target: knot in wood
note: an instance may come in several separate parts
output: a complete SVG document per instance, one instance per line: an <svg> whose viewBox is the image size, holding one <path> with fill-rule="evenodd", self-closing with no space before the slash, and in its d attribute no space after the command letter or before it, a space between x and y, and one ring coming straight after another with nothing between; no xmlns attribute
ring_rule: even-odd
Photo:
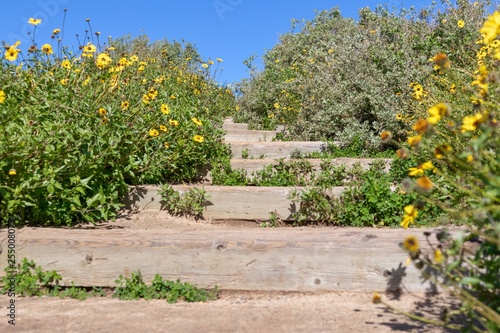
<svg viewBox="0 0 500 333"><path fill-rule="evenodd" d="M92 254L87 254L85 258L85 262L88 264L91 264L93 260L93 258Z"/></svg>

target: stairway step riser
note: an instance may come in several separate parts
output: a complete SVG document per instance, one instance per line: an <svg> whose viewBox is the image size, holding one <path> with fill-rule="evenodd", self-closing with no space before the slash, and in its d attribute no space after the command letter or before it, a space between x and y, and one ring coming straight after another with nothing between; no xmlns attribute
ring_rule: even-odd
<svg viewBox="0 0 500 333"><path fill-rule="evenodd" d="M205 189L208 197L203 214L203 218L208 220L231 219L254 220L268 220L270 216L270 212L276 212L281 219L287 220L291 219L291 215L300 208L299 204L295 204L288 198L295 189L299 192L305 189L298 187L260 187L228 186L179 185L175 185L171 187L178 192L183 193L194 187ZM161 187L155 186L138 186L132 188L129 195L125 200L126 209L133 210L164 210L161 197L159 193ZM328 192L333 197L338 196L344 189L344 187L335 187Z"/></svg>
<svg viewBox="0 0 500 333"><path fill-rule="evenodd" d="M224 138L225 142L231 143L232 142L270 142L276 137L277 131L263 131L251 130L253 131L245 130L227 130Z"/></svg>
<svg viewBox="0 0 500 333"><path fill-rule="evenodd" d="M323 142L311 141L297 142L285 142L277 141L275 142L231 142L230 145L232 154L232 158L237 159L245 158L244 154L249 158L265 158L269 159L286 158L291 158L294 153L299 152L302 154L309 154L315 152L320 152L326 148L326 144Z"/></svg>

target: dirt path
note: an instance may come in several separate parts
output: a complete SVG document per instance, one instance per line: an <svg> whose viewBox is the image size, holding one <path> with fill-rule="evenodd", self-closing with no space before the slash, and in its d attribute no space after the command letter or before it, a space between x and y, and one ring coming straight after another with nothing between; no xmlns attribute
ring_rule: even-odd
<svg viewBox="0 0 500 333"><path fill-rule="evenodd" d="M16 327L9 326L5 315L1 315L0 332L102 332L116 333L135 332L318 332L445 332L440 329L409 320L402 316L389 312L381 305L371 304L371 295L364 293L333 292L317 294L236 292L226 293L222 292L219 300L202 303L185 303L169 304L164 301L120 301L109 297L89 299L85 301L51 298L22 298L17 300ZM423 304L423 300L413 295L405 295L398 301L391 302L399 308L406 310L417 310L421 313L436 311L435 307ZM8 299L0 296L0 302L3 309Z"/></svg>

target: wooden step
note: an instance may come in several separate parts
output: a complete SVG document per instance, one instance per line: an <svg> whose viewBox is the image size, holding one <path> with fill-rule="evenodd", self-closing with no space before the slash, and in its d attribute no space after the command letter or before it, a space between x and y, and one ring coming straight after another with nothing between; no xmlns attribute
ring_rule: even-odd
<svg viewBox="0 0 500 333"><path fill-rule="evenodd" d="M224 138L225 142L236 142L240 141L247 142L254 142L252 141L258 142L265 141L270 142L276 137L277 131L253 130L240 130L232 129L226 131Z"/></svg>
<svg viewBox="0 0 500 333"><path fill-rule="evenodd" d="M114 287L116 279L121 275L129 278L131 273L139 270L148 284L157 273L166 279L186 281L205 289L217 287L222 290L277 291L347 291L366 292L396 290L415 292L426 291L428 284L421 282L419 270L405 264L408 256L398 245L411 233L418 238L423 248L428 248L422 230L335 228L298 228L188 229L139 230L103 229L96 230L39 228L23 228L16 231L16 257L33 260L45 270L56 270L63 278L62 285L69 286L71 280L78 286ZM6 233L0 239L0 253L7 253ZM0 260L0 271L4 271L8 261Z"/></svg>
<svg viewBox="0 0 500 333"><path fill-rule="evenodd" d="M227 131L228 130L247 130L248 128L248 124L244 123L234 123L232 119L233 118L226 118L223 124L223 129Z"/></svg>
<svg viewBox="0 0 500 333"><path fill-rule="evenodd" d="M266 158L270 159L283 158L291 158L294 153L308 154L314 152L320 152L326 147L326 143L318 141L297 141L289 142L275 141L273 142L228 142L231 148L232 156L233 158L240 159L246 155L250 158Z"/></svg>
<svg viewBox="0 0 500 333"><path fill-rule="evenodd" d="M293 213L297 211L300 207L288 198L295 189L299 192L305 189L301 187L263 187L229 186L195 185L173 185L173 189L182 193L194 187L203 189L207 192L208 197L203 214L204 219L211 220L227 219L250 220L268 220L270 217L270 212L275 212L282 220L290 220ZM124 201L127 210L165 210L159 192L161 188L158 186L138 186L130 188L129 194ZM335 187L330 190L330 196L338 196L344 189L344 187Z"/></svg>
<svg viewBox="0 0 500 333"><path fill-rule="evenodd" d="M367 170L370 166L370 164L377 160L383 160L386 166L384 171L388 172L393 159L355 158L335 158L330 160L324 159L306 159L306 161L310 163L315 171L320 171L322 162L330 162L332 166L344 166L348 169L352 168L355 164L359 163L364 170ZM265 166L279 164L280 160L278 159L239 159L233 158L230 162L232 170L245 170L249 175L253 172L257 172L263 170ZM298 161L302 161L299 159L285 159L282 161L288 164Z"/></svg>

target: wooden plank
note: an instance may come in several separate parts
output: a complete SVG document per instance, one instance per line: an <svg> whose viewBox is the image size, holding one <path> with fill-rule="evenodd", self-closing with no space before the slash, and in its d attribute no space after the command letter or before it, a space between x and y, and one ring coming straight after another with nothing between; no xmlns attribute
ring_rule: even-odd
<svg viewBox="0 0 500 333"><path fill-rule="evenodd" d="M242 130L233 129L227 130L223 140L227 143L243 141L244 142L258 142L262 141L269 142L273 140L276 137L277 131L263 130Z"/></svg>
<svg viewBox="0 0 500 333"><path fill-rule="evenodd" d="M242 158L243 152L244 150L248 156L248 157L261 158L261 157L274 159L279 158L290 158L293 152L307 153L318 152L323 150L326 144L324 142L314 141L297 141L289 142L275 141L273 142L234 142L230 143L233 158Z"/></svg>
<svg viewBox="0 0 500 333"><path fill-rule="evenodd" d="M231 168L237 170L235 169L240 169L245 170L249 175L253 172L261 171L265 166L271 165L275 165L279 163L279 159L235 159L237 158L231 160ZM369 168L371 163L378 159L366 158L335 158L330 160L331 166L344 166L348 169L352 168L356 163L360 163L361 167L365 170ZM319 159L306 159L311 164L315 171L319 171L321 163L325 160ZM390 164L392 163L392 159L382 159L386 164L386 168L384 169L387 173L390 168ZM300 161L296 159L284 159L284 163L290 163L294 161Z"/></svg>
<svg viewBox="0 0 500 333"><path fill-rule="evenodd" d="M244 130L248 129L248 124L244 123L234 123L232 119L233 118L226 118L223 124L223 129L226 130Z"/></svg>
<svg viewBox="0 0 500 333"><path fill-rule="evenodd" d="M413 233L425 247L423 230L332 228L274 228L180 230L176 229L154 230L105 230L23 228L16 231L16 256L18 261L25 257L33 260L46 270L56 270L63 276L65 286L71 281L80 286L114 286L119 274L130 276L131 272L139 269L148 283L156 273L170 280L181 279L205 288L218 287L225 290L298 291L355 291L362 292L402 287L396 280L400 279L407 289L414 292L425 290L427 286L422 284L417 270L405 264L407 256L397 245L408 235ZM7 253L7 233L5 229L0 232L0 242L2 257ZM0 260L0 272L4 272L6 260ZM392 283L387 272L392 272Z"/></svg>
<svg viewBox="0 0 500 333"><path fill-rule="evenodd" d="M300 207L293 203L287 198L295 189L300 192L305 189L301 187L263 187L192 185L174 185L173 188L177 191L184 192L195 187L204 189L208 195L208 199L205 205L205 209L203 213L203 217L208 220L213 219L228 219L265 220L269 219L271 211L277 213L279 217L285 220L291 219L291 215ZM125 200L126 209L137 210L164 210L159 193L160 187L156 186L139 186L132 187L129 195ZM343 191L344 187L335 187L331 189L331 196L337 196Z"/></svg>

